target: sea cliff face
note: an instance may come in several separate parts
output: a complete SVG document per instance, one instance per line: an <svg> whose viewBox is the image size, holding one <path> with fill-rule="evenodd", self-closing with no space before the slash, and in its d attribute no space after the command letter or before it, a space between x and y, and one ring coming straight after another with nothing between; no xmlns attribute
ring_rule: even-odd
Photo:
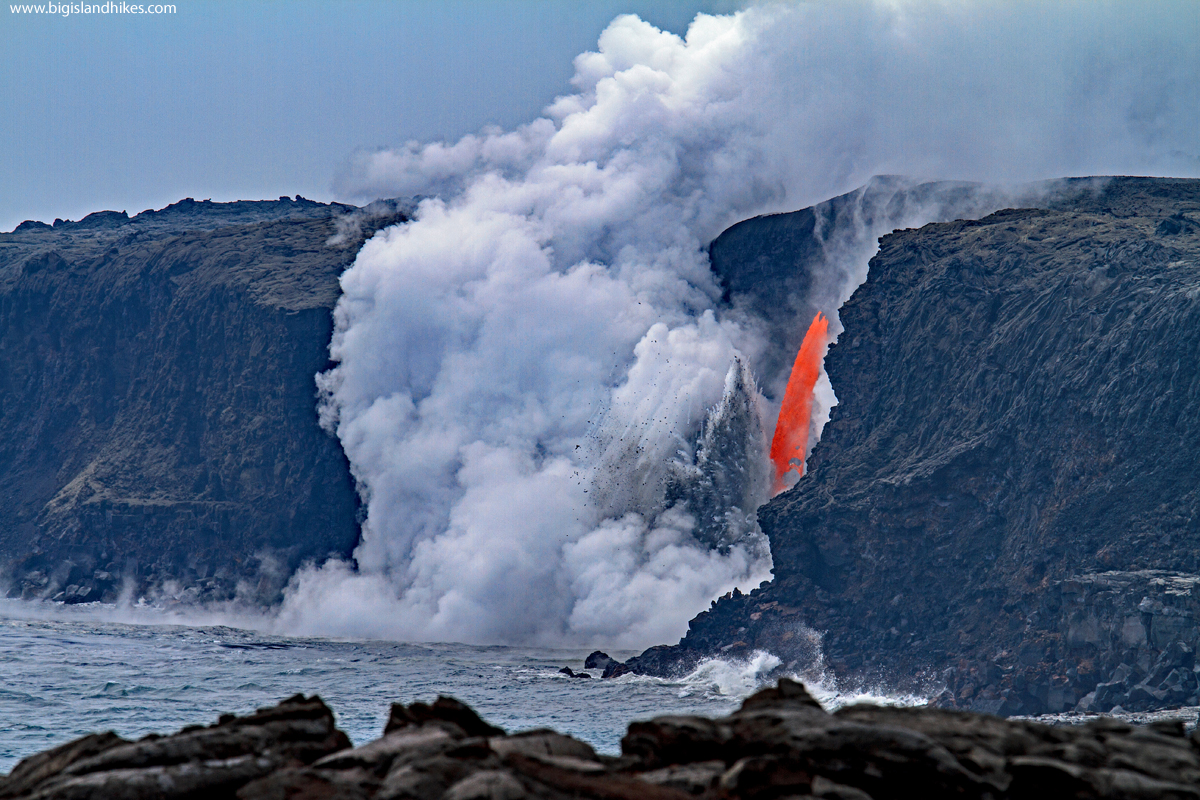
<svg viewBox="0 0 1200 800"><path fill-rule="evenodd" d="M293 568L305 559L350 553L357 540L356 495L341 448L317 424L314 375L325 367L340 274L352 260L365 235L403 216L358 214L353 207L284 198L268 202L211 203L188 200L130 218L122 212L99 212L77 222L27 223L0 237L0 425L0 504L0 562L10 595L74 601L114 600L125 587L136 596L150 592L163 602L230 598L238 593L255 602L271 602Z"/></svg>
<svg viewBox="0 0 1200 800"><path fill-rule="evenodd" d="M801 482L760 509L760 523L771 542L776 578L750 595L731 595L694 620L681 645L649 654L656 665L687 664L701 654L767 649L801 663L817 631L830 666L849 680L875 680L948 687L942 702L1007 713L1060 711L1117 677L1125 708L1194 702L1198 691L1191 653L1200 641L1191 599L1200 562L1200 469L1194 456L1200 440L1200 180L1113 179L1097 190L1048 199L1043 208L1001 211L979 220L935 224L884 236L867 280L839 312L845 329L824 362L839 400ZM1179 669L1173 695L1165 679Z"/></svg>

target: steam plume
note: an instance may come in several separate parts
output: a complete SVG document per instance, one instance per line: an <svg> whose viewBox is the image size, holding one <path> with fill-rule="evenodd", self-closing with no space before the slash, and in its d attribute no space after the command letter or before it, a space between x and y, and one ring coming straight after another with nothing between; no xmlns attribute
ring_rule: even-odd
<svg viewBox="0 0 1200 800"><path fill-rule="evenodd" d="M874 173L903 173L985 181L1023 181L1066 174L1197 173L1197 19L1188 4L918 4L878 3L763 5L729 16L698 16L682 39L631 16L618 17L575 63L574 90L516 131L487 130L460 140L358 154L339 183L346 199L424 195L414 222L377 233L343 277L331 354L338 367L320 377L322 420L341 440L368 509L355 564L335 562L301 572L290 586L278 625L293 632L492 642L602 643L634 647L674 639L712 596L767 578L770 563L749 507L762 500L770 482L727 480L738 457L754 469L770 470L761 443L756 467L746 448L773 412L745 370L754 369L775 398L784 379L769 327L751 305L724 306L703 249L724 227L758 213L803 207L862 184ZM876 236L892 227L996 207L962 192L955 199L897 210L885 196L873 217L866 199L816 232L827 252L807 294L792 305L805 319L822 309L837 335L836 308L864 277ZM812 417L817 433L834 400L826 378L818 378ZM749 521L745 528L712 526L721 516Z"/></svg>

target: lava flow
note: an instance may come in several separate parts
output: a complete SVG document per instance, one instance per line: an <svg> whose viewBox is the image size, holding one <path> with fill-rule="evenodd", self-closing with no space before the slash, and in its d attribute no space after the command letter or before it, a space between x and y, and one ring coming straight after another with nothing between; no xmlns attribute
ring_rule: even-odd
<svg viewBox="0 0 1200 800"><path fill-rule="evenodd" d="M787 488L783 478L787 472L795 468L802 477L807 448L814 388L819 375L820 365L827 337L828 319L819 311L809 327L794 363L785 392L770 450L770 459L775 464L774 495ZM793 459L798 461L798 467L792 464Z"/></svg>

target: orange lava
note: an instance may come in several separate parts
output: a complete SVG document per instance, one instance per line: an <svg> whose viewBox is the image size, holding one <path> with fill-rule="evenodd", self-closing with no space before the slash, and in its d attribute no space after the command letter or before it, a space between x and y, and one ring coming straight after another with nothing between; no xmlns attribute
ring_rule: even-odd
<svg viewBox="0 0 1200 800"><path fill-rule="evenodd" d="M794 363L786 389L770 450L770 458L775 466L774 495L787 488L783 477L794 468L802 477L808 441L814 388L818 377L824 349L827 343L828 319L819 311L809 327ZM798 465L792 465L793 458L798 461Z"/></svg>

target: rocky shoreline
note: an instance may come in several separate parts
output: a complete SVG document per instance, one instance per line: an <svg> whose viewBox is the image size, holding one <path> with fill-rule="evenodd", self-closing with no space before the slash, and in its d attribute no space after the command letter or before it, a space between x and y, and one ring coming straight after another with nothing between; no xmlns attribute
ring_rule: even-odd
<svg viewBox="0 0 1200 800"><path fill-rule="evenodd" d="M783 678L776 687L757 692L729 717L665 716L629 725L620 756L598 756L588 744L545 728L510 734L485 722L470 707L445 696L430 704L394 704L381 738L355 748L336 726L333 712L317 697L298 695L244 717L224 715L213 726L190 726L171 736L152 735L131 743L112 733L93 734L22 760L0 783L0 798L51 800L94 798L240 798L244 800L295 798L498 800L580 798L635 799L822 797L861 800L920 796L930 798L1200 798L1200 735L1186 733L1182 720L1162 720L1141 727L1103 716L1080 725L1054 726L957 710L854 705L829 713L798 683Z"/></svg>
<svg viewBox="0 0 1200 800"><path fill-rule="evenodd" d="M926 689L937 706L1008 716L1056 714L1075 711L1082 714L1144 712L1200 705L1200 667L1195 654L1200 645L1200 576L1155 570L1084 574L1050 584L1025 614L1041 622L1041 627L1012 650L1003 650L991 659L962 658L941 671ZM687 637L677 646L656 646L622 663L597 652L589 657L608 679L629 673L674 677L689 671L712 652L707 642L699 646ZM728 594L698 618L707 623L709 614L721 616L719 626L729 629L747 628L762 618L789 612L777 603L761 601L757 592L747 595L737 592ZM747 657L753 648L743 641L724 648L724 656ZM815 654L797 660L810 664ZM807 644L811 650L819 646L819 639Z"/></svg>

